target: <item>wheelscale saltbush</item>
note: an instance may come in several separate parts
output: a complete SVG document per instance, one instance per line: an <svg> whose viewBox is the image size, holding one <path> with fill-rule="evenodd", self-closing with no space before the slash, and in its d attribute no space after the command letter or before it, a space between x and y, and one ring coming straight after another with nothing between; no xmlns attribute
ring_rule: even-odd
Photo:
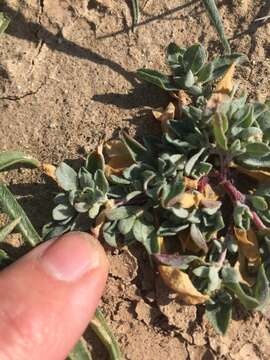
<svg viewBox="0 0 270 360"><path fill-rule="evenodd" d="M136 241L142 244L148 253L151 261L158 269L165 283L187 304L205 304L207 316L217 330L222 334L226 332L236 298L248 310L258 310L267 314L269 310L270 242L270 108L269 103L247 102L247 94L240 94L232 79L236 65L243 56L238 54L222 57L206 63L206 53L200 44L185 50L174 44L169 46L168 61L174 70L173 87L170 79L149 71L139 71L140 77L171 92L175 100L164 110L154 111L155 117L161 122L161 136L144 135L141 143L123 132L118 140L109 141L88 156L85 165L77 173L67 165L61 164L52 174L63 190L56 198L56 207L53 211L53 222L44 228L47 237L74 229L84 229L83 225L105 239L110 246L129 246Z"/></svg>

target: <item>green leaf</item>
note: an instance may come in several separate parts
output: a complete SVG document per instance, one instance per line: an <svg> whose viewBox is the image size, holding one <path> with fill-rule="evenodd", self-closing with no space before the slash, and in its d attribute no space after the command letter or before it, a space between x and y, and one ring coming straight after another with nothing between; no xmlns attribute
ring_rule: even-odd
<svg viewBox="0 0 270 360"><path fill-rule="evenodd" d="M268 205L266 200L263 197L259 196L250 196L249 199L251 202L254 208L258 210L263 211L268 209Z"/></svg>
<svg viewBox="0 0 270 360"><path fill-rule="evenodd" d="M21 152L17 151L7 151L5 152L1 152L0 155L0 171L8 168L17 164L23 164L38 167L40 166L40 162L37 160Z"/></svg>
<svg viewBox="0 0 270 360"><path fill-rule="evenodd" d="M203 0L203 2L208 12L210 18L219 36L224 49L227 54L231 54L231 49L228 41L225 35L224 29L221 17L220 17L218 9L216 5L215 0Z"/></svg>
<svg viewBox="0 0 270 360"><path fill-rule="evenodd" d="M109 185L104 173L102 170L97 170L94 177L96 184L97 187L105 194L107 193L109 189Z"/></svg>
<svg viewBox="0 0 270 360"><path fill-rule="evenodd" d="M87 157L85 165L86 169L93 175L95 174L97 170L99 170L104 171L105 167L105 162L104 157L101 150L100 150L98 146L98 149L91 152Z"/></svg>
<svg viewBox="0 0 270 360"><path fill-rule="evenodd" d="M261 264L259 268L255 286L254 293L255 298L258 300L259 304L258 310L262 311L263 312L269 309L270 301L270 293L269 282L265 272L265 269L263 264Z"/></svg>
<svg viewBox="0 0 270 360"><path fill-rule="evenodd" d="M221 149L226 150L228 149L228 143L227 138L225 134L228 128L228 121L227 116L219 113L215 113L213 116L212 121L213 130L215 138L217 144Z"/></svg>
<svg viewBox="0 0 270 360"><path fill-rule="evenodd" d="M171 183L168 183L163 186L162 193L161 202L163 207L170 207L173 200L183 192L185 187L183 180L181 176L177 176Z"/></svg>
<svg viewBox="0 0 270 360"><path fill-rule="evenodd" d="M195 165L199 159L202 154L204 153L205 149L206 148L202 148L202 149L190 158L187 162L185 166L185 173L188 177L190 175Z"/></svg>
<svg viewBox="0 0 270 360"><path fill-rule="evenodd" d="M68 360L92 360L92 358L91 354L88 349L87 344L87 343L82 337L77 343L73 349L70 353L68 357Z"/></svg>
<svg viewBox="0 0 270 360"><path fill-rule="evenodd" d="M207 55L203 47L199 44L195 44L187 49L183 57L183 64L187 72L191 71L192 73L197 74L203 66L204 65L207 58Z"/></svg>
<svg viewBox="0 0 270 360"><path fill-rule="evenodd" d="M50 223L44 225L42 229L42 237L44 240L48 240L52 238L57 237L67 232L71 229L71 225L70 224L64 225L56 225L58 224L54 222L50 222Z"/></svg>
<svg viewBox="0 0 270 360"><path fill-rule="evenodd" d="M236 270L231 267L227 266L222 269L222 273L223 283L225 287L226 287L234 293L247 310L252 310L256 308L259 304L259 302L255 298L250 296L245 293L242 287L239 282L239 276Z"/></svg>
<svg viewBox="0 0 270 360"><path fill-rule="evenodd" d="M181 67L182 63L183 56L186 50L187 49L181 48L176 44L174 43L170 43L167 49L167 61L170 66L174 69L176 69L179 67Z"/></svg>
<svg viewBox="0 0 270 360"><path fill-rule="evenodd" d="M184 84L186 88L192 87L194 85L195 79L192 71L190 70L189 70L185 77L185 79Z"/></svg>
<svg viewBox="0 0 270 360"><path fill-rule="evenodd" d="M264 156L270 153L270 147L267 145L261 142L256 142L252 143L248 143L246 146L246 150L247 156Z"/></svg>
<svg viewBox="0 0 270 360"><path fill-rule="evenodd" d="M266 169L270 168L270 155L269 153L263 156L259 156L257 155L253 156L247 153L242 154L244 155L240 155L234 159L239 164L251 169Z"/></svg>
<svg viewBox="0 0 270 360"><path fill-rule="evenodd" d="M138 209L137 207L129 206L119 206L121 207L114 208L110 210L106 211L106 217L110 220L114 221L115 220L121 220L127 218L131 215L135 214Z"/></svg>
<svg viewBox="0 0 270 360"><path fill-rule="evenodd" d="M149 157L149 153L146 148L134 139L127 134L128 133L123 132L122 135L122 140L124 143L133 160L137 162L140 161L146 162Z"/></svg>
<svg viewBox="0 0 270 360"><path fill-rule="evenodd" d="M136 218L136 216L131 216L131 217L123 219L121 219L118 223L118 228L120 233L124 235L128 234L131 230L135 222Z"/></svg>
<svg viewBox="0 0 270 360"><path fill-rule="evenodd" d="M99 202L95 202L89 209L88 214L90 218L90 219L94 219L98 215L100 208L102 204Z"/></svg>
<svg viewBox="0 0 270 360"><path fill-rule="evenodd" d="M208 81L212 80L213 73L214 67L212 62L210 62L202 67L202 68L197 75L198 77L198 81L203 84L208 82Z"/></svg>
<svg viewBox="0 0 270 360"><path fill-rule="evenodd" d="M135 222L132 230L134 235L135 239L143 244L149 254L153 253L152 252L152 241L155 230L154 226L151 225L140 219L137 219Z"/></svg>
<svg viewBox="0 0 270 360"><path fill-rule="evenodd" d="M88 187L93 188L94 186L93 176L92 175L86 168L83 167L79 169L78 176L80 187L81 189L85 189L83 188Z"/></svg>
<svg viewBox="0 0 270 360"><path fill-rule="evenodd" d="M57 168L55 173L57 180L58 183L60 187L67 191L74 190L76 189L78 185L77 180L77 174L73 168L72 168L68 165L66 163L62 162Z"/></svg>
<svg viewBox="0 0 270 360"><path fill-rule="evenodd" d="M206 315L208 319L216 331L222 335L225 335L227 331L232 315L232 304L231 297L228 293L224 292L223 291L222 295L217 295L211 302L206 305Z"/></svg>
<svg viewBox="0 0 270 360"><path fill-rule="evenodd" d="M108 222L104 224L102 229L103 233L104 240L112 247L117 247L117 222L115 221L113 222Z"/></svg>
<svg viewBox="0 0 270 360"><path fill-rule="evenodd" d="M17 218L10 223L6 225L0 229L0 242L4 241L7 236L11 233L20 222L21 220L21 218Z"/></svg>
<svg viewBox="0 0 270 360"><path fill-rule="evenodd" d="M58 204L53 210L52 215L53 219L57 221L61 221L66 219L72 217L75 213L74 209L70 206L63 204Z"/></svg>
<svg viewBox="0 0 270 360"><path fill-rule="evenodd" d="M1 266L4 262L5 263L6 260L10 259L10 258L6 251L5 251L1 249L0 250L0 264Z"/></svg>
<svg viewBox="0 0 270 360"><path fill-rule="evenodd" d="M191 224L190 231L190 235L195 244L206 253L208 252L208 247L205 239L199 228L194 224Z"/></svg>
<svg viewBox="0 0 270 360"><path fill-rule="evenodd" d="M2 12L0 12L0 35L6 30L10 22L10 19Z"/></svg>
<svg viewBox="0 0 270 360"><path fill-rule="evenodd" d="M155 70L147 69L139 69L137 72L138 76L140 79L157 86L164 90L169 91L174 91L178 90L178 88L174 86L171 82L170 78L168 76L164 75L159 72Z"/></svg>
<svg viewBox="0 0 270 360"><path fill-rule="evenodd" d="M234 219L234 223L236 227L247 230L250 228L250 221L252 217L252 215L249 209L246 205L239 204L234 207L233 217Z"/></svg>
<svg viewBox="0 0 270 360"><path fill-rule="evenodd" d="M24 240L33 246L37 245L41 240L41 239L29 220L27 216L13 195L9 190L5 184L0 184L0 208L13 220L20 218L21 220L19 224L17 225L19 229L23 236Z"/></svg>

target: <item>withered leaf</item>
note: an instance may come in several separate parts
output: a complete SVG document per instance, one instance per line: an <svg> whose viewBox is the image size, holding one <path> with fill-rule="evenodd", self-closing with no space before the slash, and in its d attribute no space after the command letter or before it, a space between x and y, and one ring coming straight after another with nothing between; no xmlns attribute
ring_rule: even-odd
<svg viewBox="0 0 270 360"><path fill-rule="evenodd" d="M234 232L238 243L239 249L242 253L247 262L248 267L255 270L257 269L260 263L260 258L259 247L257 237L253 229L245 230L240 228L234 227ZM243 264L240 264L241 268Z"/></svg>
<svg viewBox="0 0 270 360"><path fill-rule="evenodd" d="M50 177L55 181L57 181L55 173L56 171L56 167L54 165L46 163L42 164L42 169L45 174Z"/></svg>
<svg viewBox="0 0 270 360"><path fill-rule="evenodd" d="M133 164L134 161L132 159L127 149L121 140L111 140L104 144L104 151L109 160L106 164L105 169L106 175L109 176L113 174L121 174L123 170Z"/></svg>
<svg viewBox="0 0 270 360"><path fill-rule="evenodd" d="M182 271L176 268L170 266L166 266L160 265L159 270L160 274L165 284L172 290L176 292L184 303L191 305L201 304L205 302L209 299L209 296L201 293L195 288L190 279L188 275Z"/></svg>
<svg viewBox="0 0 270 360"><path fill-rule="evenodd" d="M219 105L223 103L230 98L229 97L229 96L233 88L233 77L235 69L235 63L233 63L229 68L222 79L220 80L215 89L212 95L208 101L206 106L206 110L216 111Z"/></svg>
<svg viewBox="0 0 270 360"><path fill-rule="evenodd" d="M164 110L161 108L152 111L152 112L156 120L158 120L161 124L162 129L165 133L167 130L167 122L170 120L174 119L175 115L175 107L173 103L171 101Z"/></svg>
<svg viewBox="0 0 270 360"><path fill-rule="evenodd" d="M203 197L203 196L201 193L197 192L185 192L171 199L167 204L168 207L174 206L175 204L179 204L182 208L187 209L188 209L194 206L198 206Z"/></svg>

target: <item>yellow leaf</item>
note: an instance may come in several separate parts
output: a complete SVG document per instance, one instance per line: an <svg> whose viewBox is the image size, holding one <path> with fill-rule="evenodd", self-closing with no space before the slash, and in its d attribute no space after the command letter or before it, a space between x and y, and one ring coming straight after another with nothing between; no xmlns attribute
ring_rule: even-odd
<svg viewBox="0 0 270 360"><path fill-rule="evenodd" d="M166 253L166 250L165 241L164 237L158 236L157 239L158 248L158 252L162 253Z"/></svg>
<svg viewBox="0 0 270 360"><path fill-rule="evenodd" d="M133 161L131 157L124 144L119 140L111 140L104 144L104 150L106 157L107 155L108 160L105 167L105 172L108 177L112 174L121 174L123 170L133 164Z"/></svg>
<svg viewBox="0 0 270 360"><path fill-rule="evenodd" d="M198 180L192 179L188 177L184 177L184 182L185 188L191 189L193 190L197 190L198 186Z"/></svg>
<svg viewBox="0 0 270 360"><path fill-rule="evenodd" d="M158 109L153 111L152 112L156 120L160 121L161 123L162 130L165 132L167 131L167 124L168 120L170 120L174 119L175 115L175 107L173 103L171 101L166 108L164 110L161 108Z"/></svg>
<svg viewBox="0 0 270 360"><path fill-rule="evenodd" d="M166 206L171 207L175 205L175 204L179 204L182 208L187 209L188 209L194 206L198 207L200 203L203 198L203 196L201 193L197 192L185 192L173 198L168 202Z"/></svg>
<svg viewBox="0 0 270 360"><path fill-rule="evenodd" d="M213 189L209 184L206 184L203 191L204 199L206 200L210 200L215 201L219 199L219 197Z"/></svg>
<svg viewBox="0 0 270 360"><path fill-rule="evenodd" d="M247 266L249 270L253 272L257 270L260 263L260 258L259 247L257 237L253 229L246 230L235 227L234 226L234 231L238 244L239 248L239 252L243 252L242 253L247 262Z"/></svg>
<svg viewBox="0 0 270 360"><path fill-rule="evenodd" d="M43 164L42 165L42 169L45 174L50 177L54 180L56 181L56 176L55 174L56 168L55 166L50 164L45 163Z"/></svg>
<svg viewBox="0 0 270 360"><path fill-rule="evenodd" d="M181 299L185 304L192 305L201 304L205 302L209 299L209 296L201 293L195 288L187 274L180 270L169 266L165 266L161 265L159 269L160 274L165 284L172 290L178 294Z"/></svg>
<svg viewBox="0 0 270 360"><path fill-rule="evenodd" d="M233 88L233 77L235 69L235 63L233 63L229 68L222 79L220 81L217 85L216 88L207 103L206 108L208 110L216 111L219 105L228 100L231 92Z"/></svg>

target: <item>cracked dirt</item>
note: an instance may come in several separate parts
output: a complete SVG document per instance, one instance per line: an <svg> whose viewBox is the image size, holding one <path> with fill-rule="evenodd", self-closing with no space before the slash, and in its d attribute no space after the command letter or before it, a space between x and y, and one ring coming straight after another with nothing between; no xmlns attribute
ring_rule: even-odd
<svg viewBox="0 0 270 360"><path fill-rule="evenodd" d="M101 141L117 135L119 129L128 128L130 133L139 135L154 130L156 125L151 116L151 108L165 105L169 98L162 92L152 87L138 82L134 74L137 68L145 66L165 70L164 49L171 40L186 46L199 41L209 48L210 54L222 50L199 1L169 0L165 1L141 0L141 23L132 33L129 1L109 0L27 0L7 0L1 6L11 17L11 23L0 43L0 94L1 126L0 149L21 149L43 161L56 163L63 159L77 159L83 156ZM111 261L111 273L101 306L104 313L117 338L127 360L212 360L253 360L270 358L270 326L267 320L257 314L248 314L240 309L235 312L228 333L225 337L218 336L207 322L202 307L183 306L164 286L150 268L147 257L136 247L129 252L125 249L108 253ZM270 59L270 21L254 21L269 14L270 4L267 0L224 0L219 2L226 30L234 50L248 54L250 62L239 69L237 79L243 88L249 91L252 98L264 99L269 93ZM39 230L50 218L51 201L55 187L36 171L20 170L1 175L19 197L29 216ZM91 332L86 333L95 359L108 359L105 351Z"/></svg>

